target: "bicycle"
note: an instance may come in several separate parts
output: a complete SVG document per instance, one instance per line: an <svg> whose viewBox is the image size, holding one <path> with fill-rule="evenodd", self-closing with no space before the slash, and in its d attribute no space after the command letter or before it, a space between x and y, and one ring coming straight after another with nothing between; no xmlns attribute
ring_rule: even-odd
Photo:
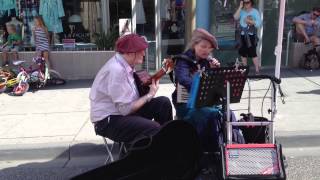
<svg viewBox="0 0 320 180"><path fill-rule="evenodd" d="M3 92L7 91L8 89L12 88L18 83L15 77L16 77L16 74L8 68L0 68L0 93Z"/></svg>
<svg viewBox="0 0 320 180"><path fill-rule="evenodd" d="M60 73L52 69L49 69L46 63L44 58L41 56L33 57L33 65L32 64L29 67L29 69L24 68L22 65L25 61L16 61L15 64L19 66L19 75L18 73L17 78L20 82L22 80L21 77L25 77L26 81L29 85L28 89L31 86L33 90L34 91L48 85L62 85L66 83L66 81L62 78ZM27 88L25 92L21 92L21 94L25 93L27 90ZM35 69L34 66L32 66L37 65ZM21 84L24 85L26 84Z"/></svg>
<svg viewBox="0 0 320 180"><path fill-rule="evenodd" d="M44 86L46 82L45 69L45 61L43 58L35 57L33 60L34 64L31 64L28 69L23 66L23 65L26 61L16 61L12 63L16 66L18 66L18 70L16 78L15 78L6 83L9 85L14 86L12 92L8 93L10 94L8 95L21 96L30 89L30 84L34 86L32 87L40 88ZM35 68L32 66L34 65L38 66Z"/></svg>
<svg viewBox="0 0 320 180"><path fill-rule="evenodd" d="M17 76L13 82L18 82L14 87L12 91L12 92L9 93L9 95L17 96L21 96L28 91L30 86L28 82L28 81L30 78L30 76L26 69L21 65L26 61L16 61L12 63L16 66L19 66L19 72Z"/></svg>
<svg viewBox="0 0 320 180"><path fill-rule="evenodd" d="M0 77L0 93L2 93L6 91L6 86L7 80L4 78Z"/></svg>

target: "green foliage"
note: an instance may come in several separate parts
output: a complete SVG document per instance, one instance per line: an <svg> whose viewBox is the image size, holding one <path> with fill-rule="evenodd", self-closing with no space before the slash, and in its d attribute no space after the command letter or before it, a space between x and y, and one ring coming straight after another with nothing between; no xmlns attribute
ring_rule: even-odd
<svg viewBox="0 0 320 180"><path fill-rule="evenodd" d="M97 46L99 50L113 50L115 42L119 36L117 28L111 28L106 34L105 32L99 33L95 33L94 35L95 43Z"/></svg>

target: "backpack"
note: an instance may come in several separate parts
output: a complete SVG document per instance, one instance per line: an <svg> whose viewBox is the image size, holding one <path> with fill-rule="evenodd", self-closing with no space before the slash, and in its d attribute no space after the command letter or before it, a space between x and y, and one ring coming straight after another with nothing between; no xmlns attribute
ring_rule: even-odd
<svg viewBox="0 0 320 180"><path fill-rule="evenodd" d="M266 126L241 126L240 128L242 131L243 136L246 143L250 144L251 143L261 143L259 144L267 143L266 139L268 135L267 134L268 127ZM243 122L267 122L269 121L267 118L263 117L253 116L253 114L249 113L247 114L241 113L242 118L238 121Z"/></svg>
<svg viewBox="0 0 320 180"><path fill-rule="evenodd" d="M303 57L304 57L301 61L301 67L305 69L310 70L319 68L320 62L320 56L316 50L316 48L314 48L310 50L306 53L305 53Z"/></svg>

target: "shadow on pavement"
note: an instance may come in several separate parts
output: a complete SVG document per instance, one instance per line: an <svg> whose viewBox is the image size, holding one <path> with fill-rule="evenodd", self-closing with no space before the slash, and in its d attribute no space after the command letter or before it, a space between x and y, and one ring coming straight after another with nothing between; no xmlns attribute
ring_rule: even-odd
<svg viewBox="0 0 320 180"><path fill-rule="evenodd" d="M53 152L55 148L51 149L49 155L45 156L45 154L48 149L40 150L20 150L20 152L16 152L12 153L8 152L7 153L9 157L5 157L1 159L0 168L0 179L11 180L33 180L37 179L54 180L66 180L83 173L98 167L104 165L106 158L106 152L103 144L81 143L82 144L77 144L66 150L61 150L61 147L56 148L58 152L56 157L52 156ZM198 177L194 180L216 180L217 178L209 172L205 172L198 175ZM53 158L49 161L43 160L44 159L50 159L50 154ZM25 152L25 157L21 156ZM36 154L27 154L34 152ZM118 152L113 152L116 154ZM6 168L2 168L5 166Z"/></svg>
<svg viewBox="0 0 320 180"><path fill-rule="evenodd" d="M284 78L289 78L300 77L304 78L309 77L313 77L320 76L320 70L312 70L312 71L300 68L293 68L289 69L281 69L281 77Z"/></svg>
<svg viewBox="0 0 320 180"><path fill-rule="evenodd" d="M316 89L318 90L305 91L297 92L299 94L315 94L320 95L320 89Z"/></svg>
<svg viewBox="0 0 320 180"><path fill-rule="evenodd" d="M45 152L48 149L44 149L42 153L41 150L34 151L36 154L27 154L33 152L28 150L26 153L27 158L23 159L23 157L18 160L15 156L18 154L23 154L24 150L20 150L20 152L11 153L6 153L11 157L6 157L7 161L2 158L0 166L4 169L0 169L0 179L11 180L33 180L37 179L54 180L60 180L69 179L72 177L92 169L100 166L104 164L106 156L104 146L101 144L81 143L83 144L77 144L66 150L61 151L61 147L56 148L59 152L56 153L59 154L55 157L53 156L52 160L48 161L43 159L50 159L50 155L45 156ZM51 151L54 151L55 148L53 148ZM41 155L37 156L37 154L38 153Z"/></svg>
<svg viewBox="0 0 320 180"><path fill-rule="evenodd" d="M281 68L280 73L280 77L282 78L286 78L303 77L301 78L307 77L311 77L320 76L320 69L311 71L309 70L304 69L300 68ZM275 74L275 68L273 67L267 67L261 70L261 74L272 75L274 76ZM252 74L254 71L251 67L249 73L250 74Z"/></svg>

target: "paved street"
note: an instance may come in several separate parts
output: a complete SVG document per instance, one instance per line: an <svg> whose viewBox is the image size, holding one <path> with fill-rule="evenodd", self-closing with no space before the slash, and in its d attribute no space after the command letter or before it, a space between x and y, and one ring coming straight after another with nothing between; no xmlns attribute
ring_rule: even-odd
<svg viewBox="0 0 320 180"><path fill-rule="evenodd" d="M0 94L0 179L66 179L92 168L99 166L104 163L105 153L102 139L95 135L89 119L89 104L88 95L92 81L87 80L71 81L60 87L51 87L40 90L34 93L30 92L21 97L13 97L6 94ZM320 101L320 71L309 71L294 69L283 69L281 73L282 81L281 87L286 96L284 105L278 98L278 112L275 127L277 139L284 147L284 152L288 160L287 176L289 180L315 180L320 179L320 137L320 120L318 116ZM261 102L270 83L266 80L251 81L252 94L251 103L251 112L261 117ZM246 86L240 104L232 104L232 109L242 109L237 114L245 112L248 105L248 86ZM174 86L167 80L163 80L158 95L171 96ZM262 111L264 116L268 117L267 110L270 106L270 100L266 97ZM265 73L273 74L274 70L264 70Z"/></svg>

